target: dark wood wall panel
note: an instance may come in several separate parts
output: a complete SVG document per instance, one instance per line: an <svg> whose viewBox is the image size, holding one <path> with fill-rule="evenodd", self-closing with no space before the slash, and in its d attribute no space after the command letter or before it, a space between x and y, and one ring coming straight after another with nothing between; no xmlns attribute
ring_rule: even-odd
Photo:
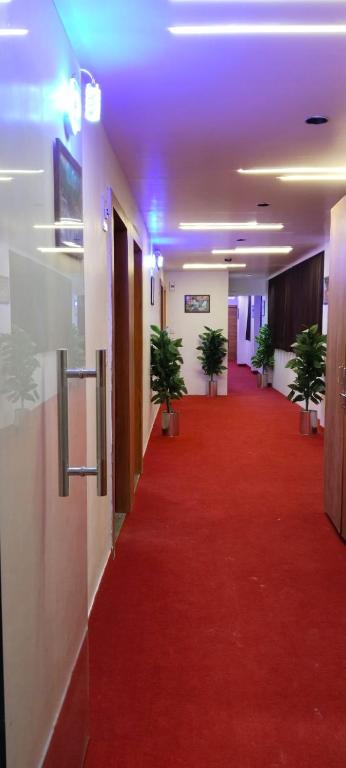
<svg viewBox="0 0 346 768"><path fill-rule="evenodd" d="M287 270L269 281L269 294L268 298L269 308L268 322L271 328L274 348L290 351L292 343L295 341L297 333L314 324L318 324L321 331L322 327L323 289L324 261L324 251L315 256Z"/></svg>

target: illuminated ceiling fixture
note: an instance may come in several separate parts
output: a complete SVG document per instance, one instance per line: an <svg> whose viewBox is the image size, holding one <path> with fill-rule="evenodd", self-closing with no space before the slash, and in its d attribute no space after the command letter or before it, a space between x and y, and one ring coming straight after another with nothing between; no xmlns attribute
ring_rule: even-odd
<svg viewBox="0 0 346 768"><path fill-rule="evenodd" d="M5 176L1 177L0 178L0 182L9 182L13 180L13 177Z"/></svg>
<svg viewBox="0 0 346 768"><path fill-rule="evenodd" d="M275 254L288 254L292 252L293 248L290 246L256 246L254 247L239 247L232 249L216 249L212 250L212 255L221 255L232 254L239 255L262 254L268 254L266 255Z"/></svg>
<svg viewBox="0 0 346 768"><path fill-rule="evenodd" d="M246 263L237 263L239 264L231 263L221 263L223 264L217 263L187 263L183 265L183 269L190 270L218 269L238 269L238 268L242 269L246 267Z"/></svg>
<svg viewBox="0 0 346 768"><path fill-rule="evenodd" d="M72 222L60 222L52 224L41 224L43 225L37 224L32 227L37 230L83 230L85 225L81 222Z"/></svg>
<svg viewBox="0 0 346 768"><path fill-rule="evenodd" d="M0 28L0 37L23 37L27 35L29 31L28 29L22 28L14 28L8 27L6 28Z"/></svg>
<svg viewBox="0 0 346 768"><path fill-rule="evenodd" d="M339 182L346 181L346 173L342 174L336 174L294 174L281 176L277 177L282 181L287 182Z"/></svg>
<svg viewBox="0 0 346 768"><path fill-rule="evenodd" d="M346 167L341 166L337 167L304 166L298 167L274 167L262 168L238 169L238 173L245 175L270 175L279 176L289 174L342 174L346 173Z"/></svg>
<svg viewBox="0 0 346 768"><path fill-rule="evenodd" d="M248 23L226 23L221 24L185 25L168 27L168 31L173 35L188 36L202 36L210 35L214 36L235 35L290 36L325 36L334 35L339 36L346 35L346 24L292 24L270 23L264 24Z"/></svg>
<svg viewBox="0 0 346 768"><path fill-rule="evenodd" d="M3 176L12 176L10 177L17 175L35 175L44 173L43 169L38 170L24 169L0 169L0 175Z"/></svg>
<svg viewBox="0 0 346 768"><path fill-rule="evenodd" d="M42 253L51 254L55 253L76 254L83 254L84 252L84 248L80 247L38 247L37 250Z"/></svg>
<svg viewBox="0 0 346 768"><path fill-rule="evenodd" d="M243 230L282 230L285 226L282 224L259 224L255 221L248 222L204 222L180 223L179 228L184 231L221 231L234 230L238 231Z"/></svg>
<svg viewBox="0 0 346 768"><path fill-rule="evenodd" d="M81 67L81 72L87 75L90 79L90 83L87 84L85 90L85 99L84 116L87 121L93 123L98 123L101 119L102 95L101 88L89 70Z"/></svg>

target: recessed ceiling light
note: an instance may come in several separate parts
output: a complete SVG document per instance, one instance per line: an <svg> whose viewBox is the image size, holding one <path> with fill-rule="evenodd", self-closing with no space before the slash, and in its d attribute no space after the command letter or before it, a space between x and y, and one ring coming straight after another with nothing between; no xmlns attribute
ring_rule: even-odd
<svg viewBox="0 0 346 768"><path fill-rule="evenodd" d="M23 37L27 35L29 31L28 29L22 28L13 28L9 27L7 28L0 28L0 37Z"/></svg>
<svg viewBox="0 0 346 768"><path fill-rule="evenodd" d="M233 254L237 255L264 254L288 254L292 252L293 248L289 246L257 246L253 247L238 247L234 249L216 249L212 250L212 255L218 255Z"/></svg>
<svg viewBox="0 0 346 768"><path fill-rule="evenodd" d="M237 238L237 242L244 242L247 240L244 238Z"/></svg>
<svg viewBox="0 0 346 768"><path fill-rule="evenodd" d="M282 223L275 224L270 223L268 224L260 224L255 221L251 221L249 222L200 222L180 223L179 228L184 231L221 231L234 230L238 231L243 230L265 230L270 231L281 230L285 227Z"/></svg>
<svg viewBox="0 0 346 768"><path fill-rule="evenodd" d="M185 25L168 27L168 31L174 35L189 36L193 35L197 36L214 35L218 36L229 35L254 35L277 36L313 36L346 35L346 24L290 24L270 23L266 24L246 23L238 23L229 24L224 24Z"/></svg>
<svg viewBox="0 0 346 768"><path fill-rule="evenodd" d="M311 125L321 125L325 124L329 122L329 118L328 118L324 116L320 116L316 115L317 116L311 116L305 119L306 124Z"/></svg>
<svg viewBox="0 0 346 768"><path fill-rule="evenodd" d="M188 263L183 265L183 269L190 270L219 269L238 269L238 268L242 269L246 267L246 263L231 264L221 263L223 264L217 263Z"/></svg>
<svg viewBox="0 0 346 768"><path fill-rule="evenodd" d="M48 254L52 253L79 254L83 254L84 252L84 248L80 247L38 247L37 249L39 252Z"/></svg>
<svg viewBox="0 0 346 768"><path fill-rule="evenodd" d="M346 173L342 174L296 174L281 176L278 177L281 181L286 182L337 182L342 182L346 181Z"/></svg>
<svg viewBox="0 0 346 768"><path fill-rule="evenodd" d="M257 203L257 207L269 207L270 205L269 203L265 202L259 202L261 203Z"/></svg>
<svg viewBox="0 0 346 768"><path fill-rule="evenodd" d="M25 175L35 175L44 173L43 169L34 170L30 169L0 169L0 175L4 176Z"/></svg>
<svg viewBox="0 0 346 768"><path fill-rule="evenodd" d="M63 223L45 224L39 225L37 224L33 226L34 229L39 230L83 230L85 225L81 222L65 222L67 223L61 222Z"/></svg>
<svg viewBox="0 0 346 768"><path fill-rule="evenodd" d="M315 166L294 166L292 167L276 167L260 168L238 169L238 173L246 175L271 175L294 174L321 174L332 173L330 174L346 173L346 166L327 167Z"/></svg>

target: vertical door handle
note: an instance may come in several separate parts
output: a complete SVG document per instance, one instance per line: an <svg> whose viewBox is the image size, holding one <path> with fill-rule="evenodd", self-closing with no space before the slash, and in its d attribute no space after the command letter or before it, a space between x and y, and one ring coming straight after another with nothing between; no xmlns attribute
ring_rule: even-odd
<svg viewBox="0 0 346 768"><path fill-rule="evenodd" d="M67 363L67 349L58 349L57 354L57 381L58 403L58 440L59 484L59 497L69 497L69 480L71 476L97 476L97 496L107 496L107 446L106 423L106 350L100 350L96 351L96 369L69 369ZM71 377L80 379L91 378L96 378L96 406L97 428L97 467L71 467L69 463L69 434L68 411L68 381Z"/></svg>

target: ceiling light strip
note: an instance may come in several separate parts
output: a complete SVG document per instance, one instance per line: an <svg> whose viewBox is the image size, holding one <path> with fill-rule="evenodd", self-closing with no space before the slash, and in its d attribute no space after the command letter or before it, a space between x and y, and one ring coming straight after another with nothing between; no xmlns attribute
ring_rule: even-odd
<svg viewBox="0 0 346 768"><path fill-rule="evenodd" d="M221 231L234 230L238 231L242 230L247 231L247 230L262 231L268 230L269 231L282 230L285 226L281 223L258 224L257 222L217 222L213 223L201 222L197 223L180 223L179 228L184 231Z"/></svg>
<svg viewBox="0 0 346 768"><path fill-rule="evenodd" d="M204 36L209 35L218 36L231 35L229 36L242 35L287 36L342 36L346 35L346 23L336 24L285 24L275 23L261 24L232 23L228 24L183 25L168 27L168 31L173 35L184 36Z"/></svg>
<svg viewBox="0 0 346 768"><path fill-rule="evenodd" d="M317 166L295 166L291 167L274 167L262 168L238 169L238 174L249 175L267 175L300 174L335 174L346 173L346 167L344 166L329 167Z"/></svg>
<svg viewBox="0 0 346 768"><path fill-rule="evenodd" d="M220 269L241 269L246 268L246 264L244 263L233 264L229 263L187 263L183 265L183 269L190 270L194 270L215 269L219 270Z"/></svg>
<svg viewBox="0 0 346 768"><path fill-rule="evenodd" d="M212 250L212 255L227 255L231 254L235 255L268 254L266 255L281 254L288 254L292 252L293 248L290 246L256 246L252 247L239 247L232 249L216 249Z"/></svg>
<svg viewBox="0 0 346 768"><path fill-rule="evenodd" d="M7 28L0 28L0 37L23 37L27 35L28 35L29 30L24 28L13 28L9 27Z"/></svg>

